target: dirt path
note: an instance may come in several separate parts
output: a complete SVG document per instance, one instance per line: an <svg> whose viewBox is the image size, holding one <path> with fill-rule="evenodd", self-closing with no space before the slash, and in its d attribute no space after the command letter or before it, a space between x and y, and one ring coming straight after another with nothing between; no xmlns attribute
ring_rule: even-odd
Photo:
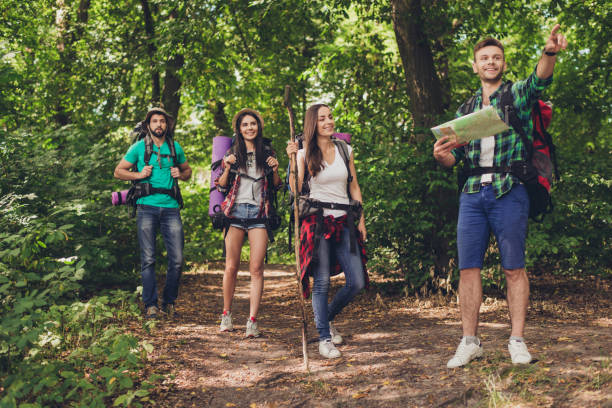
<svg viewBox="0 0 612 408"><path fill-rule="evenodd" d="M155 346L148 372L165 373L168 377L155 394L156 406L171 407L453 407L457 406L588 407L612 407L612 370L610 366L612 347L612 311L607 286L585 296L545 298L535 292L526 335L532 354L539 360L527 366L512 367L506 349L509 328L505 301L487 298L482 310L480 330L486 356L466 368L449 370L444 366L453 353L460 336L458 306L443 299L419 301L398 296L380 296L380 284L363 294L336 319L336 325L347 341L340 347L343 357L333 360L325 360L319 357L311 308L308 304L310 374L302 370L301 341L293 272L288 268L267 266L260 324L263 337L249 340L243 338L248 309L248 273L240 272L233 309L235 332L218 333L219 316L222 306L221 288L222 270L201 267L184 274L178 309L180 315L174 322L160 321L146 338ZM339 277L331 283L336 289L344 280Z"/></svg>

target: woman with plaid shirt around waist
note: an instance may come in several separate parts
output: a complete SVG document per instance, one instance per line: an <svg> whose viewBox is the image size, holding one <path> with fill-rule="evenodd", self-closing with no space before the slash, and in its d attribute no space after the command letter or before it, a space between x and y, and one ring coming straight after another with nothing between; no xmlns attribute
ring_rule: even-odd
<svg viewBox="0 0 612 408"><path fill-rule="evenodd" d="M302 220L300 232L301 240L300 262L304 287L308 288L308 276L312 275L314 279L312 294L312 302L316 327L319 334L319 353L326 358L336 358L342 355L335 346L343 342L342 337L331 323L337 314L363 289L367 282L363 241L366 237L365 219L362 213L357 228L359 249L351 251L351 232L355 228L348 228L346 210L324 208L323 213L323 222L321 236L315 241L316 215L311 215ZM334 121L330 108L322 104L315 104L307 109L304 124L304 149L298 151L298 142L287 144L287 155L297 154L298 171L297 190L302 191L305 174L310 176L306 179L309 184L310 198L323 202L345 204L349 203L349 192L352 199L362 202L361 191L357 181L352 149L348 145L348 153L350 157L348 170L346 165L331 137L334 133ZM340 272L337 264L345 273L346 284L336 293L331 303L328 303L330 276ZM347 186L349 176L348 171L353 178ZM290 175L290 185L293 185L293 175ZM318 242L317 248L312 242Z"/></svg>

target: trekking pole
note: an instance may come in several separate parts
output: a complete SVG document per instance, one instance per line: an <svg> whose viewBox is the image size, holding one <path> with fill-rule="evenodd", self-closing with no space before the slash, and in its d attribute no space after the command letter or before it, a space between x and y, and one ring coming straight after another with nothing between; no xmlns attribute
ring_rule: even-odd
<svg viewBox="0 0 612 408"><path fill-rule="evenodd" d="M301 278L300 257L300 239L299 216L298 205L299 207L298 192L298 184L297 179L298 175L297 154L293 153L290 158L291 162L290 167L290 171L293 175L293 182L291 186L294 196L294 234L296 265L296 272L298 291L298 298L301 309L302 317L302 341L304 368L309 373L309 367L307 345L307 329L305 305ZM290 94L291 88L286 84L284 96L284 104L288 111L290 127L290 132L291 142L295 142L295 131L294 114L290 102Z"/></svg>

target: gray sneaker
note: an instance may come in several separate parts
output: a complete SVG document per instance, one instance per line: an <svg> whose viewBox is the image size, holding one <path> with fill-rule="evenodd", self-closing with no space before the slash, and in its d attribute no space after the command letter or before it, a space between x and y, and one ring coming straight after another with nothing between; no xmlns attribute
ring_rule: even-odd
<svg viewBox="0 0 612 408"><path fill-rule="evenodd" d="M336 348L331 339L326 339L319 342L319 353L324 357L330 359L342 357L340 351Z"/></svg>
<svg viewBox="0 0 612 408"><path fill-rule="evenodd" d="M146 309L145 318L148 319L157 319L159 310L158 311L158 307L154 305L150 306L149 305Z"/></svg>
<svg viewBox="0 0 612 408"><path fill-rule="evenodd" d="M173 319L177 316L174 304L166 304L162 306L163 313L164 312L165 313L168 319Z"/></svg>
<svg viewBox="0 0 612 408"><path fill-rule="evenodd" d="M257 321L253 321L249 318L247 321L246 326L246 330L245 337L250 338L260 337L260 332L258 328L258 324Z"/></svg>
<svg viewBox="0 0 612 408"><path fill-rule="evenodd" d="M219 330L223 332L233 331L233 326L232 321L231 312L228 311L227 314L222 314L221 318L221 322Z"/></svg>
<svg viewBox="0 0 612 408"><path fill-rule="evenodd" d="M329 323L329 328L331 336L332 343L335 345L339 345L343 343L343 339L335 327L330 321Z"/></svg>

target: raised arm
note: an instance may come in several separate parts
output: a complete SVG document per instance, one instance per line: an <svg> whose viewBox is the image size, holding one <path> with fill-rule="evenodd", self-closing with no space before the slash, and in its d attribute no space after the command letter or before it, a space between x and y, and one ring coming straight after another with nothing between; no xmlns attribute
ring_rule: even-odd
<svg viewBox="0 0 612 408"><path fill-rule="evenodd" d="M557 53L567 48L568 44L567 40L564 35L558 32L560 25L556 24L548 37L544 47L543 54L537 66L536 75L541 79L545 79L550 78L553 74L555 63L556 63Z"/></svg>

